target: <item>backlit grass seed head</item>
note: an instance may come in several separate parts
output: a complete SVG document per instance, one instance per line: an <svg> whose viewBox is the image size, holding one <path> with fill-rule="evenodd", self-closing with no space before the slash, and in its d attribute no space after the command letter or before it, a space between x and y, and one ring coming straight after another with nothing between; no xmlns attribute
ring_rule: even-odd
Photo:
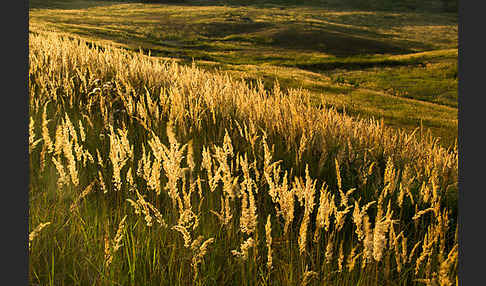
<svg viewBox="0 0 486 286"><path fill-rule="evenodd" d="M96 179L89 184L70 206L70 212L74 212L78 207L80 201L90 193L91 193L93 189L96 182Z"/></svg>
<svg viewBox="0 0 486 286"><path fill-rule="evenodd" d="M223 191L229 195L232 200L237 196L235 190L238 179L234 178L232 174L233 173L231 167L228 163L229 158L227 152L222 147L214 146L215 153L214 155L216 160L219 165L216 171L219 177L223 184ZM251 181L244 183L251 184Z"/></svg>
<svg viewBox="0 0 486 286"><path fill-rule="evenodd" d="M250 235L255 231L257 223L257 217L258 217L256 209L256 205L253 193L250 189L248 193L245 189L242 193L241 205L242 213L240 219L240 228L243 233Z"/></svg>
<svg viewBox="0 0 486 286"><path fill-rule="evenodd" d="M120 222L118 227L117 232L113 241L113 253L117 252L120 247L122 246L123 232L125 228L125 223L127 216L126 214Z"/></svg>
<svg viewBox="0 0 486 286"><path fill-rule="evenodd" d="M455 263L457 263L458 255L458 244L455 244L444 261L440 263L438 276L439 284L442 286L450 286L454 285L449 273L452 266L453 268Z"/></svg>
<svg viewBox="0 0 486 286"><path fill-rule="evenodd" d="M340 189L339 188L340 197L341 201L340 202L341 206L346 207L348 206L348 203L350 195L357 189L355 188L351 188L345 193Z"/></svg>
<svg viewBox="0 0 486 286"><path fill-rule="evenodd" d="M104 194L106 194L108 191L104 182L103 176L101 172L102 171L98 171L98 181L100 185L100 187Z"/></svg>
<svg viewBox="0 0 486 286"><path fill-rule="evenodd" d="M366 205L361 208L361 210L360 211L359 204L356 200L353 212L353 221L356 227L356 233L359 241L363 241L365 234L363 230L363 217L365 216L366 212L371 205L375 203L375 201L370 202Z"/></svg>
<svg viewBox="0 0 486 286"><path fill-rule="evenodd" d="M55 156L59 156L63 151L64 141L64 137L63 126L62 124L58 124L56 128L55 140L54 147L54 154Z"/></svg>
<svg viewBox="0 0 486 286"><path fill-rule="evenodd" d="M364 267L368 261L369 263L373 257L373 248L374 244L373 233L370 222L369 223L369 218L367 214L365 214L363 218L363 223L365 236L363 242L363 257L362 255L363 262L362 267Z"/></svg>
<svg viewBox="0 0 486 286"><path fill-rule="evenodd" d="M234 152L231 139L229 135L227 130L225 130L225 133L223 145L223 149L228 158L232 158L234 156Z"/></svg>
<svg viewBox="0 0 486 286"><path fill-rule="evenodd" d="M264 170L263 175L268 186L269 186L268 193L272 199L273 202L276 202L278 198L278 193L277 185L279 182L279 176L280 168L275 167L273 168L273 172L274 173L270 172L269 168L264 168ZM272 179L272 175L273 173L273 178Z"/></svg>
<svg viewBox="0 0 486 286"><path fill-rule="evenodd" d="M230 222L233 217L231 210L229 198L229 196L224 196L224 195L220 197L221 203L220 211L219 213L212 210L210 211L217 216L220 222L222 227L229 225Z"/></svg>
<svg viewBox="0 0 486 286"><path fill-rule="evenodd" d="M178 231L182 235L184 242L184 247L189 248L190 248L192 240L191 236L188 230L184 227L179 225L176 225L172 227L172 229Z"/></svg>
<svg viewBox="0 0 486 286"><path fill-rule="evenodd" d="M52 223L50 222L46 222L44 223L40 223L33 231L29 233L29 249L30 251L32 241L33 241L42 230L44 228L50 224Z"/></svg>
<svg viewBox="0 0 486 286"><path fill-rule="evenodd" d="M107 234L105 234L104 241L104 255L105 253L104 260L105 258L104 263L105 267L109 267L109 264L110 266L113 259L113 255L112 257L111 253L112 252L109 238Z"/></svg>
<svg viewBox="0 0 486 286"><path fill-rule="evenodd" d="M182 186L181 190L185 209L192 209L191 196L194 193L196 184L194 183L189 184L189 186L188 188L186 187L187 181L186 177L183 177L182 180Z"/></svg>
<svg viewBox="0 0 486 286"><path fill-rule="evenodd" d="M81 141L84 142L85 142L86 138L86 134L84 128L84 127L81 120L79 120L79 126Z"/></svg>
<svg viewBox="0 0 486 286"><path fill-rule="evenodd" d="M382 255L383 257L383 252L386 248L387 242L387 234L393 222L390 217L390 214L386 214L388 215L382 218L377 217L373 234L373 256L376 261L381 261Z"/></svg>
<svg viewBox="0 0 486 286"><path fill-rule="evenodd" d="M37 144L43 140L42 138L36 140L35 137L35 130L34 132L35 125L35 121L34 121L31 116L29 119L29 153L31 153L37 145Z"/></svg>
<svg viewBox="0 0 486 286"><path fill-rule="evenodd" d="M194 273L194 280L196 280L198 276L198 265L200 265L203 261L203 260L206 255L207 254L209 245L213 243L214 242L214 238L210 238L208 239L202 243L197 252L194 254L191 265L192 265Z"/></svg>
<svg viewBox="0 0 486 286"><path fill-rule="evenodd" d="M389 248L393 248L394 251L393 256L395 256L395 261L397 265L397 271L400 273L402 269L403 265L402 264L402 258L400 250L400 245L399 240L402 236L404 232L401 233L397 236L394 230L394 229L393 225L390 226L389 235Z"/></svg>
<svg viewBox="0 0 486 286"><path fill-rule="evenodd" d="M414 256L419 246L423 244L423 241L418 241L414 246L410 252L409 256L408 257L408 262L411 263Z"/></svg>
<svg viewBox="0 0 486 286"><path fill-rule="evenodd" d="M243 176L244 180L241 184L242 185L241 189L251 190L255 188L256 190L256 185L250 175L250 170L248 161L247 157L247 153L243 156L239 156L239 164L241 167L241 171L243 172Z"/></svg>
<svg viewBox="0 0 486 286"><path fill-rule="evenodd" d="M240 258L244 261L246 261L248 259L249 249L254 246L254 239L251 237L250 237L242 243L240 247L241 248L241 252L236 250L232 250L231 253L235 256Z"/></svg>
<svg viewBox="0 0 486 286"><path fill-rule="evenodd" d="M159 195L161 194L161 186L160 182L161 172L161 166L162 164L160 160L156 158L155 157L150 168L146 170L150 170L150 174L145 177L147 182L147 186L150 190L155 191L156 194ZM174 195L175 191L171 191L171 199ZM149 162L146 166L150 166Z"/></svg>
<svg viewBox="0 0 486 286"><path fill-rule="evenodd" d="M364 238L364 233L362 227L362 223L363 215L364 215L360 210L358 201L355 201L354 204L354 208L352 216L353 217L353 221L355 225L356 229L355 230L357 236L360 241Z"/></svg>
<svg viewBox="0 0 486 286"><path fill-rule="evenodd" d="M90 152L86 149L84 150L82 150L83 166L84 167L86 167L86 163L89 161L92 165L94 163L94 159Z"/></svg>
<svg viewBox="0 0 486 286"><path fill-rule="evenodd" d="M338 189L341 190L342 188L342 182L340 169L339 162L338 162L337 158L335 158L335 162L336 174Z"/></svg>
<svg viewBox="0 0 486 286"><path fill-rule="evenodd" d="M207 175L207 180L209 187L210 192L213 193L216 189L221 178L220 179L220 174L219 167L214 173L213 168L213 160L209 148L203 147L202 156L202 167L207 170L206 171Z"/></svg>
<svg viewBox="0 0 486 286"><path fill-rule="evenodd" d="M304 211L304 216L300 227L299 234L299 251L301 255L305 252L305 249L307 241L307 233L308 227L310 220L310 215L312 214L315 203L314 204L314 199L315 187L316 181L312 181L309 175L308 166L306 166L306 182L305 189L303 192L305 210Z"/></svg>
<svg viewBox="0 0 486 286"><path fill-rule="evenodd" d="M49 133L48 124L50 120L47 119L47 103L44 107L44 111L42 115L42 137L44 142L44 146L46 147L49 154L54 152L54 148Z"/></svg>
<svg viewBox="0 0 486 286"><path fill-rule="evenodd" d="M54 157L51 158L51 159L54 164L59 175L59 177L57 181L57 187L60 189L68 182L69 178L66 173L63 166L60 161L59 161Z"/></svg>
<svg viewBox="0 0 486 286"><path fill-rule="evenodd" d="M343 244L344 240L342 240L339 247L338 262L338 272L341 272L343 268L344 257Z"/></svg>
<svg viewBox="0 0 486 286"><path fill-rule="evenodd" d="M309 284L312 279L318 276L318 273L314 271L310 271L308 270L308 266L306 266L306 268L303 274L302 283L301 281L301 286L305 286Z"/></svg>
<svg viewBox="0 0 486 286"><path fill-rule="evenodd" d="M292 189L287 189L289 188L285 189L287 190L281 189L280 190L279 196L280 198L278 202L280 206L280 211L279 213L284 217L285 223L284 229L284 233L287 234L288 230L288 228L292 223L294 219L294 205L295 201L294 196L295 198L294 190Z"/></svg>
<svg viewBox="0 0 486 286"><path fill-rule="evenodd" d="M273 155L273 153L268 146L266 133L262 138L262 143L264 154L264 171L266 171L270 168Z"/></svg>
<svg viewBox="0 0 486 286"><path fill-rule="evenodd" d="M407 245L407 237L404 236L406 235L402 235L401 244L401 258L402 264L406 264L408 259L407 250L408 252Z"/></svg>
<svg viewBox="0 0 486 286"><path fill-rule="evenodd" d="M198 227L199 223L199 219L198 215L194 213L191 209L184 209L180 210L180 215L177 224L183 226L187 228L191 228L194 230Z"/></svg>
<svg viewBox="0 0 486 286"><path fill-rule="evenodd" d="M203 192L204 190L202 186L202 181L200 177L199 176L198 174L196 181L197 191L200 199L202 200L204 196Z"/></svg>
<svg viewBox="0 0 486 286"><path fill-rule="evenodd" d="M334 241L334 237L332 236L330 237L329 237L326 245L325 258L325 260L327 264L331 263L331 262L333 258L334 244L333 239Z"/></svg>
<svg viewBox="0 0 486 286"><path fill-rule="evenodd" d="M72 182L74 186L77 186L79 183L78 173L76 167L76 160L73 154L73 149L72 149L74 142L74 138L72 142L71 141L69 137L69 124L65 123L63 128L63 137L64 137L62 141L63 145L62 148L64 156L67 160L68 164L67 168ZM66 113L66 120L68 121L69 119Z"/></svg>
<svg viewBox="0 0 486 286"><path fill-rule="evenodd" d="M308 212L306 211L304 214L304 216L300 226L298 241L299 247L299 251L300 255L304 255L303 254L306 250L307 237L307 233L308 225L310 220Z"/></svg>
<svg viewBox="0 0 486 286"><path fill-rule="evenodd" d="M430 227L429 228L429 229L425 236L425 237L422 244L422 252L418 257L415 262L415 275L419 275L418 274L421 268L421 264L428 258L432 255L433 250L433 246L436 241L437 237L433 234Z"/></svg>
<svg viewBox="0 0 486 286"><path fill-rule="evenodd" d="M155 218L159 225L165 228L167 225L159 210L153 206L153 205L148 202L145 202L147 207L152 211Z"/></svg>
<svg viewBox="0 0 486 286"><path fill-rule="evenodd" d="M190 247L193 252L196 252L201 245L202 242L204 238L202 235L200 235L195 239L193 240Z"/></svg>
<svg viewBox="0 0 486 286"><path fill-rule="evenodd" d="M271 230L272 232L271 225L271 219L270 221L271 216L270 213L267 217L267 222L265 226L266 241L267 249L268 249L267 256L267 269L270 270L271 270L273 266L272 251L272 239Z"/></svg>
<svg viewBox="0 0 486 286"><path fill-rule="evenodd" d="M132 149L130 148L130 144L128 141L128 130L117 129L117 133L115 133L113 126L110 125L109 128L110 132L109 136L110 140L110 146L109 157L112 164L113 170L113 174L112 179L115 192L121 190L121 175L120 173L122 168L133 155Z"/></svg>
<svg viewBox="0 0 486 286"><path fill-rule="evenodd" d="M168 191L169 196L172 200L175 206L179 193L177 185L179 180L183 177L185 170L181 167L184 156L183 155L187 146L187 144L181 146L177 141L170 125L167 125L167 133L169 140L170 144L169 148L161 143L158 137L154 134L152 134L152 139L149 143L154 153L155 157L161 161L163 169L167 178L167 182L164 189Z"/></svg>
<svg viewBox="0 0 486 286"><path fill-rule="evenodd" d="M35 126L35 122L32 118L32 116L30 116L29 119L29 145L32 145L35 140L35 132L34 130Z"/></svg>
<svg viewBox="0 0 486 286"><path fill-rule="evenodd" d="M65 132L66 132L65 136L69 136L67 134L68 132L70 137L71 135L73 145L77 145L78 141L77 133L76 132L74 126L71 121L67 113L65 113L64 119Z"/></svg>
<svg viewBox="0 0 486 286"><path fill-rule="evenodd" d="M133 200L128 198L127 200L134 209L134 211L136 215L140 215L141 213L141 209L138 203L134 201Z"/></svg>
<svg viewBox="0 0 486 286"><path fill-rule="evenodd" d="M390 156L387 161L385 170L384 175L384 183L387 188L387 190L394 191L396 186L397 175L397 171L394 168L393 160Z"/></svg>
<svg viewBox="0 0 486 286"><path fill-rule="evenodd" d="M126 180L129 185L130 186L134 185L134 180L132 174L132 169L130 166L126 174Z"/></svg>
<svg viewBox="0 0 486 286"><path fill-rule="evenodd" d="M412 184L415 178L416 177L412 175L412 172L411 167L407 164L404 168L403 172L402 173L401 180L399 184L399 188L400 192L398 198L398 204L400 208L402 208L405 195L409 196L413 205L413 199L411 196L410 187Z"/></svg>
<svg viewBox="0 0 486 286"><path fill-rule="evenodd" d="M304 201L305 187L303 186L304 184L302 178L299 177L295 177L292 186L292 191L296 197L298 202L299 202L299 205L302 206L304 205Z"/></svg>
<svg viewBox="0 0 486 286"><path fill-rule="evenodd" d="M96 149L97 157L97 162L101 167L105 167L104 166L103 160L98 149Z"/></svg>
<svg viewBox="0 0 486 286"><path fill-rule="evenodd" d="M150 212L150 208L149 204L143 197L136 188L134 189L137 197L137 201L136 202L139 208L137 209L141 210L142 214L143 215L146 222L147 227L151 227L153 224L153 218ZM162 223L161 223L162 225L164 224Z"/></svg>
<svg viewBox="0 0 486 286"><path fill-rule="evenodd" d="M327 184L323 183L321 188L320 193L319 205L316 218L316 228L314 236L314 241L318 240L320 229L325 228L325 232L329 230L330 222L330 218L334 210L333 204L334 198L334 194L332 197L329 192Z"/></svg>
<svg viewBox="0 0 486 286"><path fill-rule="evenodd" d="M85 159L83 160L84 154L82 146L80 145L76 142L74 146L74 151L75 157L77 162L84 161L84 162L86 161Z"/></svg>
<svg viewBox="0 0 486 286"><path fill-rule="evenodd" d="M355 267L357 260L362 253L355 254L356 250L358 247L358 245L357 245L353 247L347 259L347 264L346 266L348 270L348 272L352 272Z"/></svg>
<svg viewBox="0 0 486 286"><path fill-rule="evenodd" d="M340 211L335 211L335 223L336 231L339 232L343 227L345 222L346 216L346 215L350 210L353 207L349 205L344 210Z"/></svg>
<svg viewBox="0 0 486 286"><path fill-rule="evenodd" d="M433 212L434 210L434 208L432 207L430 208L428 208L424 210L418 211L412 218L413 220L417 220L421 218L420 217L429 212Z"/></svg>
<svg viewBox="0 0 486 286"><path fill-rule="evenodd" d="M125 221L127 217L126 215L125 215L119 224L116 235L111 244L110 244L108 236L105 236L105 267L109 267L111 264L114 257L114 256L119 249L122 245L123 234L125 227Z"/></svg>

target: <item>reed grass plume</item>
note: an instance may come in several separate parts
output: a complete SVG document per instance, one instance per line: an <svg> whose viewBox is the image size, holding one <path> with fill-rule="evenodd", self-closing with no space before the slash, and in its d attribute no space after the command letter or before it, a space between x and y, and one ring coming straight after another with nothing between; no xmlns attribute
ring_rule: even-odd
<svg viewBox="0 0 486 286"><path fill-rule="evenodd" d="M44 223L40 223L33 231L29 233L29 249L30 251L32 241L37 237L42 230L43 229L47 226L51 224L51 222L46 222Z"/></svg>

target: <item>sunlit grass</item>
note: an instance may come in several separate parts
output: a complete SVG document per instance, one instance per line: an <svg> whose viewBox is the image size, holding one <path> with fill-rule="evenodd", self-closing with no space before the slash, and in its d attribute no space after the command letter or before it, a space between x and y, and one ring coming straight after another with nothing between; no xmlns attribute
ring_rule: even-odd
<svg viewBox="0 0 486 286"><path fill-rule="evenodd" d="M332 98L340 98L342 94L361 94L352 98L353 106L348 106L348 110L365 117L374 116L383 118L386 125L414 129L420 121L436 135L445 147L454 143L457 132L457 121L450 121L450 117L457 117L457 79L454 75L454 68L457 64L457 15L423 11L374 11L347 8L331 1L329 7L316 6L310 7L281 3L262 5L223 5L217 2L198 2L182 4L160 4L122 3L110 1L50 1L43 4L35 2L31 6L41 8L49 5L58 9L30 9L30 31L36 32L51 30L102 42L108 42L136 51L140 48L154 56L175 58L187 64L195 63L210 70L222 69L252 81L263 79L265 87L271 88L276 79L284 89L303 87L310 90L318 97L330 104L334 104ZM424 105L416 100L400 106L414 105L415 115L409 119L407 109L400 112L388 110L389 104L370 104L367 88L384 94L384 99L389 99L389 95L431 102L437 106ZM434 123L428 118L431 108L434 114L448 112L445 117L434 118ZM334 106L340 109L347 100L340 100L339 104ZM456 109L445 109L442 104Z"/></svg>
<svg viewBox="0 0 486 286"><path fill-rule="evenodd" d="M313 96L304 90L283 89L276 85L269 90L260 81L249 85L220 72L212 72L110 47L59 37L57 33L31 34L29 40L29 165L29 229L32 236L29 259L30 283L45 285L264 285L319 285L323 283L335 285L417 285L437 283L451 286L457 277L457 177L458 157L457 148L444 149L424 130L410 132L388 128L378 121L353 118L317 104ZM268 263L267 222L271 224L272 268Z"/></svg>

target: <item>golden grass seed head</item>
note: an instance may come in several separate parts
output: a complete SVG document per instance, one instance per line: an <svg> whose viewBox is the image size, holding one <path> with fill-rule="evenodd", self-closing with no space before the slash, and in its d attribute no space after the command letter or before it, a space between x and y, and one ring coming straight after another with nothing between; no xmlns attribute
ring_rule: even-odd
<svg viewBox="0 0 486 286"><path fill-rule="evenodd" d="M42 115L42 137L45 145L49 154L53 152L54 152L53 144L49 134L48 124L50 120L47 119L47 103L44 107L44 111Z"/></svg>
<svg viewBox="0 0 486 286"><path fill-rule="evenodd" d="M303 274L302 283L301 281L301 286L305 286L309 284L312 279L318 276L318 274L317 272L308 270L308 266L306 266L306 268Z"/></svg>
<svg viewBox="0 0 486 286"><path fill-rule="evenodd" d="M236 250L232 250L231 252L233 255L238 257L244 261L246 261L248 258L249 253L249 249L253 247L255 242L253 238L251 237L250 237L242 243L240 247L241 248L241 252Z"/></svg>
<svg viewBox="0 0 486 286"><path fill-rule="evenodd" d="M188 230L184 227L180 225L176 225L172 227L172 229L178 231L183 237L184 243L184 247L189 248L190 248L192 240L191 236Z"/></svg>
<svg viewBox="0 0 486 286"><path fill-rule="evenodd" d="M343 268L344 257L343 244L344 240L342 240L339 247L338 262L338 272L341 272Z"/></svg>
<svg viewBox="0 0 486 286"><path fill-rule="evenodd" d="M272 239L271 230L272 232L271 225L271 219L270 221L271 216L270 213L267 217L267 222L265 226L266 241L267 249L268 249L267 256L267 269L270 270L273 268L272 249Z"/></svg>
<svg viewBox="0 0 486 286"><path fill-rule="evenodd" d="M42 230L43 229L47 226L51 224L51 222L46 222L44 223L40 223L33 231L29 233L29 249L31 248L31 244L38 235Z"/></svg>

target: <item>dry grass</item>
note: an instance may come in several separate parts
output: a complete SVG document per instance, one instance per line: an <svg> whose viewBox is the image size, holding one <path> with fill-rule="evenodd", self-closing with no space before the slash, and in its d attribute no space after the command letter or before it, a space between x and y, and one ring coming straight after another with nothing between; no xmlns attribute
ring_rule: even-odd
<svg viewBox="0 0 486 286"><path fill-rule="evenodd" d="M457 148L445 149L432 137L418 130L413 134L388 128L374 120L354 119L330 109L314 107L307 91L298 89L282 90L277 83L270 93L260 83L250 86L223 73L215 73L105 46L101 47L47 33L30 34L29 75L30 105L30 223L32 227L48 220L52 225L33 241L30 258L30 277L32 284L73 285L83 282L99 285L127 284L136 285L201 285L211 284L314 285L319 281L347 285L413 284L422 281L433 283L454 281L457 276L457 186Z"/></svg>

